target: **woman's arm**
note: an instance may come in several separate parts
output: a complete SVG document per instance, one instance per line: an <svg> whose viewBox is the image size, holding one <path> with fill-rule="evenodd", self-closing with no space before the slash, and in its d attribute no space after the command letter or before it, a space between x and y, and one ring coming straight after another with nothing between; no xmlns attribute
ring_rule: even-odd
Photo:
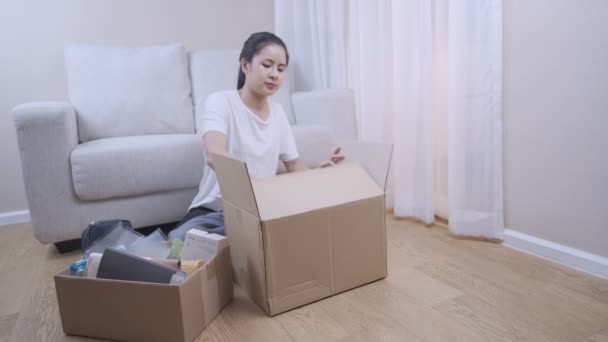
<svg viewBox="0 0 608 342"><path fill-rule="evenodd" d="M213 154L227 154L226 143L226 135L218 131L209 131L203 136L204 146L206 153L207 164L215 171L213 158L212 157Z"/></svg>
<svg viewBox="0 0 608 342"><path fill-rule="evenodd" d="M288 172L290 172L303 171L308 169L304 162L301 158L296 158L296 159L289 161L285 161L283 162Z"/></svg>
<svg viewBox="0 0 608 342"><path fill-rule="evenodd" d="M284 161L284 164L288 172L293 172L307 170L308 168L300 157L290 161ZM320 167L327 167L334 166L345 158L345 156L339 153L341 152L341 147L337 147L334 151L332 155L329 160L323 161L320 163Z"/></svg>

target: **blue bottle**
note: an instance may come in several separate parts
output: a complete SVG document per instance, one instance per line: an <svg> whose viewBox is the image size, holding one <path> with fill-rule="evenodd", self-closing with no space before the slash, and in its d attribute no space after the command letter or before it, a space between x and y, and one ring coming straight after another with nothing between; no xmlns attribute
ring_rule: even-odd
<svg viewBox="0 0 608 342"><path fill-rule="evenodd" d="M70 265L70 271L71 275L76 276L82 276L83 273L87 263L87 259L82 259L77 261Z"/></svg>

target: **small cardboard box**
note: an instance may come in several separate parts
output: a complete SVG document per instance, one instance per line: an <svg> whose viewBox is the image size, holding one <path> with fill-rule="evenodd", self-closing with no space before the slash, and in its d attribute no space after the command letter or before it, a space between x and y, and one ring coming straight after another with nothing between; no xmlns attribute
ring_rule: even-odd
<svg viewBox="0 0 608 342"><path fill-rule="evenodd" d="M385 212L384 192L392 149L388 144L352 143L344 148L347 156L358 161L347 160L334 167L283 174L267 179L251 179L246 164L227 155L214 155L214 161L223 198L225 227L230 246L235 280L255 303L272 316L382 278L387 276Z"/></svg>
<svg viewBox="0 0 608 342"><path fill-rule="evenodd" d="M229 248L225 248L213 259L191 275L183 282L177 285L171 285L80 277L70 276L69 269L64 270L54 276L60 314L64 334L86 336L121 341L180 341L189 342L195 340L233 296L233 282Z"/></svg>

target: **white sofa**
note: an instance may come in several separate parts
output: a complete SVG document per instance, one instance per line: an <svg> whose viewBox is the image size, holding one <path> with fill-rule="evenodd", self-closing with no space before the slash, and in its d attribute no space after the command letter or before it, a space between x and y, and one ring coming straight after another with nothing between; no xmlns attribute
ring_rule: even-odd
<svg viewBox="0 0 608 342"><path fill-rule="evenodd" d="M188 53L180 44L142 48L116 48L89 46L74 46L66 48L66 65L68 74L69 102L41 102L22 104L13 109L25 185L34 234L41 243L54 243L59 247L66 241L79 238L83 230L91 221L117 218L130 220L135 227L146 227L180 221L197 191L205 163L201 136L197 134L196 115L200 113L206 96L213 91L236 88L239 50L201 50ZM328 156L337 139L348 140L356 138L353 94L348 90L328 90L291 94L287 80L273 99L282 104L292 124L301 156L311 167Z"/></svg>

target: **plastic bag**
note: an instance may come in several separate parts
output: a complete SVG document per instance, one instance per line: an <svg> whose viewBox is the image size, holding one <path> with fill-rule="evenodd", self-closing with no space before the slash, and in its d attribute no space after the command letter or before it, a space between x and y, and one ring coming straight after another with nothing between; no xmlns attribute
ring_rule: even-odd
<svg viewBox="0 0 608 342"><path fill-rule="evenodd" d="M158 229L149 235L143 238L139 239L128 247L126 251L132 254L140 257L144 257L160 259L166 259L170 252L171 243L166 240L166 236L161 229Z"/></svg>
<svg viewBox="0 0 608 342"><path fill-rule="evenodd" d="M126 220L108 220L104 221L98 221L91 223L83 233L82 238L82 245L83 259L87 259L91 253L103 253L107 247L112 247L125 250L129 247L136 241L143 238L143 235L133 229L130 222Z"/></svg>

